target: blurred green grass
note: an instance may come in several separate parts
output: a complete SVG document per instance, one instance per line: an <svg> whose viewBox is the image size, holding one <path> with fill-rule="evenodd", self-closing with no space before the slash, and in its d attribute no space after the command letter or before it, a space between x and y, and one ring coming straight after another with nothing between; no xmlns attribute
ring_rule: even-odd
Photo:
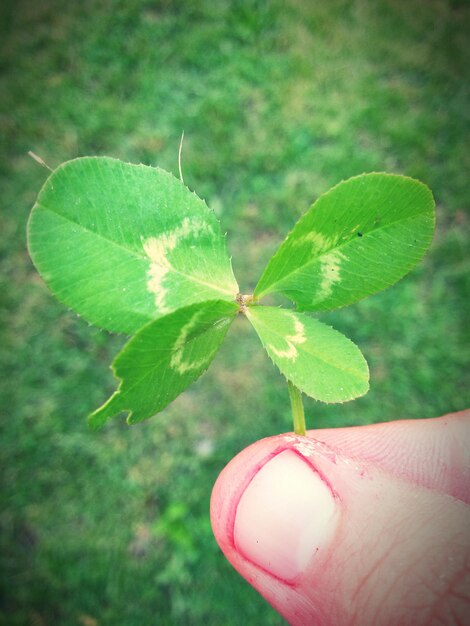
<svg viewBox="0 0 470 626"><path fill-rule="evenodd" d="M438 208L438 227L432 251L416 271L392 289L346 309L320 316L359 343L371 366L371 391L366 397L342 406L305 401L309 427L368 423L399 418L430 417L469 406L467 380L469 272L469 129L470 10L466 2L401 0L307 2L106 0L65 3L55 0L4 0L1 11L0 141L1 227L0 322L2 502L1 506L2 592L1 624L101 626L277 624L284 623L225 562L212 537L208 516L209 493L219 471L234 454L255 439L291 429L286 387L243 320L238 319L210 372L160 415L132 429L117 421L98 434L89 432L84 417L115 388L108 365L124 340L95 330L54 301L31 265L25 248L25 224L36 195L48 173L26 155L31 149L52 166L81 154L106 154L134 162L157 164L176 173L179 138L184 128L183 169L186 183L209 202L226 228L236 274L244 293L253 288L265 264L286 233L315 198L339 180L366 171L391 171L421 178L434 192Z"/></svg>

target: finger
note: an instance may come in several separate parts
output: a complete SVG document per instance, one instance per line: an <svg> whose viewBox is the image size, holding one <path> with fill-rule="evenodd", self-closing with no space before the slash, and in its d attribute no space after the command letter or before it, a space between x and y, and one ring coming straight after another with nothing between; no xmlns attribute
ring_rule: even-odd
<svg viewBox="0 0 470 626"><path fill-rule="evenodd" d="M335 449L342 451L352 458L375 465L394 476L403 478L409 482L448 494L469 504L470 500L470 409L436 418L421 420L405 420L346 428L314 430L308 432L308 436L323 442Z"/></svg>
<svg viewBox="0 0 470 626"><path fill-rule="evenodd" d="M244 450L222 472L214 488L211 504L211 518L216 539L229 561L291 624L394 624L423 623L452 611L461 616L468 613L465 580L467 569L469 515L467 506L454 498L386 471L375 460L384 457L378 452L363 460L354 446L350 456L345 442L340 450L339 439L348 440L348 433L343 432L332 446L314 439L286 435L263 440ZM388 437L393 438L392 425L388 425ZM331 441L334 435L325 433Z"/></svg>

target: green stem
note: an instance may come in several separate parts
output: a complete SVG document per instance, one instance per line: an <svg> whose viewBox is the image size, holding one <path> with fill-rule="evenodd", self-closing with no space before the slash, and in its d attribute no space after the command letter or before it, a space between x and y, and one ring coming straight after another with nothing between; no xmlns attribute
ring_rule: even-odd
<svg viewBox="0 0 470 626"><path fill-rule="evenodd" d="M294 386L292 382L288 380L288 388L291 404L292 414L293 418L294 430L295 434L305 436L306 434L306 428L304 410L302 401L301 392L298 388Z"/></svg>

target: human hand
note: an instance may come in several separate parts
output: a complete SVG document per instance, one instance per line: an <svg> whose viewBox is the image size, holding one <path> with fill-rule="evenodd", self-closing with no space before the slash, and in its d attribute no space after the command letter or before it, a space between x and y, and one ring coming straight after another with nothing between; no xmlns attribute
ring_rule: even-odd
<svg viewBox="0 0 470 626"><path fill-rule="evenodd" d="M280 435L259 441L238 454L221 473L214 487L211 503L211 520L216 539L230 563L291 625L300 626L470 624L470 410L434 419L401 421L358 427L310 431L307 437Z"/></svg>

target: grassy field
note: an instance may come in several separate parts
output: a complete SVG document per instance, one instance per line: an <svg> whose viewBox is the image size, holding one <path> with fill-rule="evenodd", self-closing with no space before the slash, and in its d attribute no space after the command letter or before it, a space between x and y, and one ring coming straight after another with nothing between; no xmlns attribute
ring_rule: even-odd
<svg viewBox="0 0 470 626"><path fill-rule="evenodd" d="M470 392L464 376L468 346L470 161L469 134L470 9L468 3L448 0L276 1L84 0L80 2L5 0L0 11L2 51L0 86L0 186L1 190L0 357L2 500L1 505L2 599L0 625L17 626L277 625L283 622L226 563L212 537L208 515L209 493L219 471L239 450L259 438L291 429L286 384L264 354L246 320L238 319L210 371L162 414L132 429L118 420L97 434L89 431L84 417L115 389L108 363L126 339L97 331L55 302L31 265L25 246L25 225L30 208L48 172L26 155L31 149L53 167L78 155L105 154L133 162L159 165L176 173L179 138L184 128L183 169L186 183L208 202L223 222L241 289L247 294L287 231L317 196L341 179L366 171L392 171L420 178L433 189L438 207L438 226L433 248L421 266L394 288L348 308L320 316L354 339L365 353L371 368L371 393L345 406L305 402L309 427L368 423L399 418L430 417L469 406Z"/></svg>

